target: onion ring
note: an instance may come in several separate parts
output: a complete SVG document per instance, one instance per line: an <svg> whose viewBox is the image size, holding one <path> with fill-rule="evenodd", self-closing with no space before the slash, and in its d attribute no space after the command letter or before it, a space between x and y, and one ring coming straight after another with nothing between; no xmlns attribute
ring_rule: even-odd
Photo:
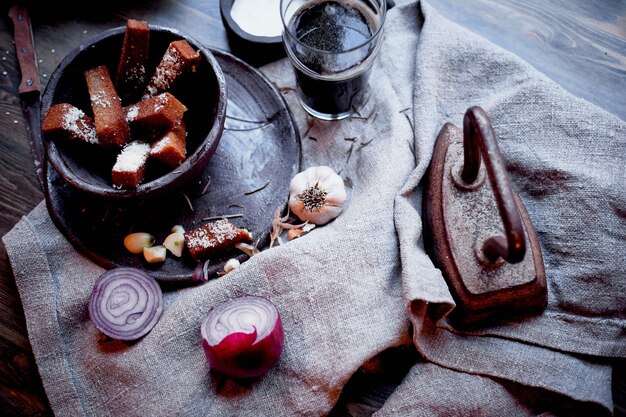
<svg viewBox="0 0 626 417"><path fill-rule="evenodd" d="M145 335L155 326L161 315L163 308L163 301L162 292L156 281L143 271L128 267L119 267L110 270L101 275L95 284L91 294L88 306L90 319L101 332L114 339L123 340L135 340Z"/></svg>

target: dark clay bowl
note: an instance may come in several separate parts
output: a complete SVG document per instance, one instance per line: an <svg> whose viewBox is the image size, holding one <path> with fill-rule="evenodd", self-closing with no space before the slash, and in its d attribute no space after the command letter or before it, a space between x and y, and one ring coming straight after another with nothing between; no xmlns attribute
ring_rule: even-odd
<svg viewBox="0 0 626 417"><path fill-rule="evenodd" d="M176 169L153 168L149 165L143 183L135 188L115 189L111 182L111 169L115 161L116 153L92 145L71 143L44 137L47 148L47 159L61 177L76 188L96 196L117 199L153 196L175 190L202 172L217 148L224 126L227 99L225 79L221 68L212 53L200 43L182 32L168 28L150 25L149 60L147 70L148 78L153 74L170 42L185 38L193 48L200 51L201 59L196 71L186 73L176 84L171 91L187 108L184 117L187 128L187 159ZM59 64L50 78L42 97L42 116L52 106L59 103L71 103L91 116L92 112L84 74L86 70L105 64L114 80L126 27L119 27L104 32L70 52Z"/></svg>

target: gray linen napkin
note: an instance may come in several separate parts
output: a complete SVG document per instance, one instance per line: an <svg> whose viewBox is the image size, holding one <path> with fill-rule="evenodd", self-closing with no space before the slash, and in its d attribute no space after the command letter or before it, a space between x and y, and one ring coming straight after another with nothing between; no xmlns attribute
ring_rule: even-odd
<svg viewBox="0 0 626 417"><path fill-rule="evenodd" d="M535 387L537 397L546 389L562 400L557 403L524 402L529 389L520 389L518 400L528 406L512 409L512 415L530 415L544 410L574 414L564 398L601 405L605 412L612 412L610 359L626 357L626 257L623 249L626 245L626 124L616 117L568 93L517 57L443 18L427 2L422 2L420 10L404 9L421 29L416 55L413 109L417 165L396 199L395 216L401 247L403 284L414 329L414 341L420 353L433 364L419 363L377 416L398 415L467 415L468 411L483 415L495 415L513 401L516 386ZM454 306L440 277L423 254L421 235L421 181L430 160L437 132L446 121L461 127L464 111L473 104L482 106L491 116L512 182L527 207L540 239L548 278L549 304L545 312L533 318L508 323L469 333L454 328L445 317ZM449 370L495 378L489 381Z"/></svg>
<svg viewBox="0 0 626 417"><path fill-rule="evenodd" d="M298 239L262 252L228 275L196 287L166 292L164 314L150 333L131 346L115 341L103 342L87 315L87 301L93 285L103 270L78 254L54 227L43 203L22 219L4 239L23 304L32 346L42 380L53 410L58 416L263 416L324 415L330 411L348 378L364 363L389 347L411 343L400 277L400 256L393 216L394 197L414 167L412 128L400 110L411 107L411 86L414 52L403 47L418 35L414 28L395 25L392 15L386 45L372 74L374 88L367 115L377 102L378 113L369 120L355 118L338 123L317 123L308 130L308 121L293 92L285 94L302 134L303 168L327 164L346 178L349 206L336 220ZM201 346L200 325L212 305L243 293L264 295L276 304L282 316L286 341L280 361L266 376L251 384L242 384L211 374ZM296 87L290 64L283 59L263 71L281 87ZM267 213L269 230L274 213Z"/></svg>
<svg viewBox="0 0 626 417"><path fill-rule="evenodd" d="M267 416L324 415L331 409L346 381L362 364L389 347L410 343L410 320L415 328L414 341L440 382L432 387L431 398L439 386L465 386L467 378L482 378L485 395L499 398L499 404L522 404L525 397L515 391L509 399L492 379L473 374L495 377L521 392L525 387L541 387L547 395L610 406L610 367L597 361L624 355L624 293L620 277L624 260L611 261L600 248L623 246L623 195L608 188L623 175L624 122L570 96L516 58L442 19L425 4L414 4L390 10L383 49L372 73L372 96L362 117L334 123L309 122L292 92L285 94L303 136L303 167L327 164L342 174L348 186L349 206L335 221L285 245L263 251L229 275L197 287L166 292L164 316L150 333L133 345L102 341L87 316L86 299L102 269L80 256L54 227L42 203L3 238L12 264L40 374L55 414L62 416L173 415ZM419 182L429 161L435 134L445 121L460 123L462 112L470 105L481 104L491 115L516 186L529 209L544 246L552 302L544 319L502 326L477 337L455 334L443 317L454 305L446 284L420 246L421 227ZM242 293L256 293L274 300L282 315L287 340L280 361L265 377L248 385L211 375L201 348L199 325L212 305ZM394 410L399 404L409 407L426 400L424 379L420 391L415 391L410 378L427 374L417 366L382 411L383 415L408 415ZM289 62L283 60L262 69L280 87L295 86ZM580 123L580 111L593 117L594 124ZM467 389L459 392L459 404L475 393ZM606 226L584 220L605 216ZM571 207L562 192L578 203ZM592 331L596 341L585 343ZM528 110L527 120L518 109Z"/></svg>

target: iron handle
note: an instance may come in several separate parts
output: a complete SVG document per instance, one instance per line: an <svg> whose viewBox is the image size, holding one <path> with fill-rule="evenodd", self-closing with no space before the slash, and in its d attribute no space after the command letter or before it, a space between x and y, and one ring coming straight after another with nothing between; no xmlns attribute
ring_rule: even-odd
<svg viewBox="0 0 626 417"><path fill-rule="evenodd" d="M517 263L523 260L525 253L525 235L520 215L514 199L512 187L497 144L495 133L488 115L481 107L473 106L466 111L463 123L463 134L464 160L461 177L468 185L477 179L482 160L485 166L504 228L505 236L490 236L481 247L485 256L489 261L494 262L500 257L510 263Z"/></svg>

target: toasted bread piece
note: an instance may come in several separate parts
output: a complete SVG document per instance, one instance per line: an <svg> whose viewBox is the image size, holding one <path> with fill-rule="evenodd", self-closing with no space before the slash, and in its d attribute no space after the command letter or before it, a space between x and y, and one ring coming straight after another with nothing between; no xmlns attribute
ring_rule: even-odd
<svg viewBox="0 0 626 417"><path fill-rule="evenodd" d="M91 144L99 144L93 119L78 108L68 103L61 103L53 106L48 110L42 122L42 132L52 138L62 138L74 141L79 141Z"/></svg>
<svg viewBox="0 0 626 417"><path fill-rule="evenodd" d="M129 127L118 95L112 81L108 70L106 66L102 65L89 70L85 71L85 75L92 108L93 111L97 137L103 146L120 148L128 142L130 135Z"/></svg>
<svg viewBox="0 0 626 417"><path fill-rule="evenodd" d="M143 181L146 165L150 150L150 144L138 141L133 141L125 146L118 155L116 162L112 169L112 183L114 188L135 188Z"/></svg>
<svg viewBox="0 0 626 417"><path fill-rule="evenodd" d="M132 126L136 128L138 127L144 130L162 129L167 130L179 124L182 120L183 116L187 109L178 99L168 92L157 95L141 101L135 104L125 107L124 111L127 122Z"/></svg>
<svg viewBox="0 0 626 417"><path fill-rule="evenodd" d="M127 21L121 54L118 64L115 81L115 87L123 102L134 102L138 100L146 86L147 80L146 68L149 54L149 43L150 31L148 22L130 19Z"/></svg>
<svg viewBox="0 0 626 417"><path fill-rule="evenodd" d="M173 168L178 166L186 159L186 127L184 121L181 121L181 123L175 126L170 130L166 132L163 136L152 144L149 157L165 165Z"/></svg>
<svg viewBox="0 0 626 417"><path fill-rule="evenodd" d="M171 90L171 88L185 72L193 70L195 65L200 61L200 53L192 48L190 44L185 40L178 40L170 43L142 96L143 99L155 96L160 93Z"/></svg>
<svg viewBox="0 0 626 417"><path fill-rule="evenodd" d="M185 244L191 256L196 260L204 260L215 254L234 248L237 243L242 242L250 242L254 239L252 235L248 230L238 228L231 223L226 219L222 219L202 226L184 233Z"/></svg>

